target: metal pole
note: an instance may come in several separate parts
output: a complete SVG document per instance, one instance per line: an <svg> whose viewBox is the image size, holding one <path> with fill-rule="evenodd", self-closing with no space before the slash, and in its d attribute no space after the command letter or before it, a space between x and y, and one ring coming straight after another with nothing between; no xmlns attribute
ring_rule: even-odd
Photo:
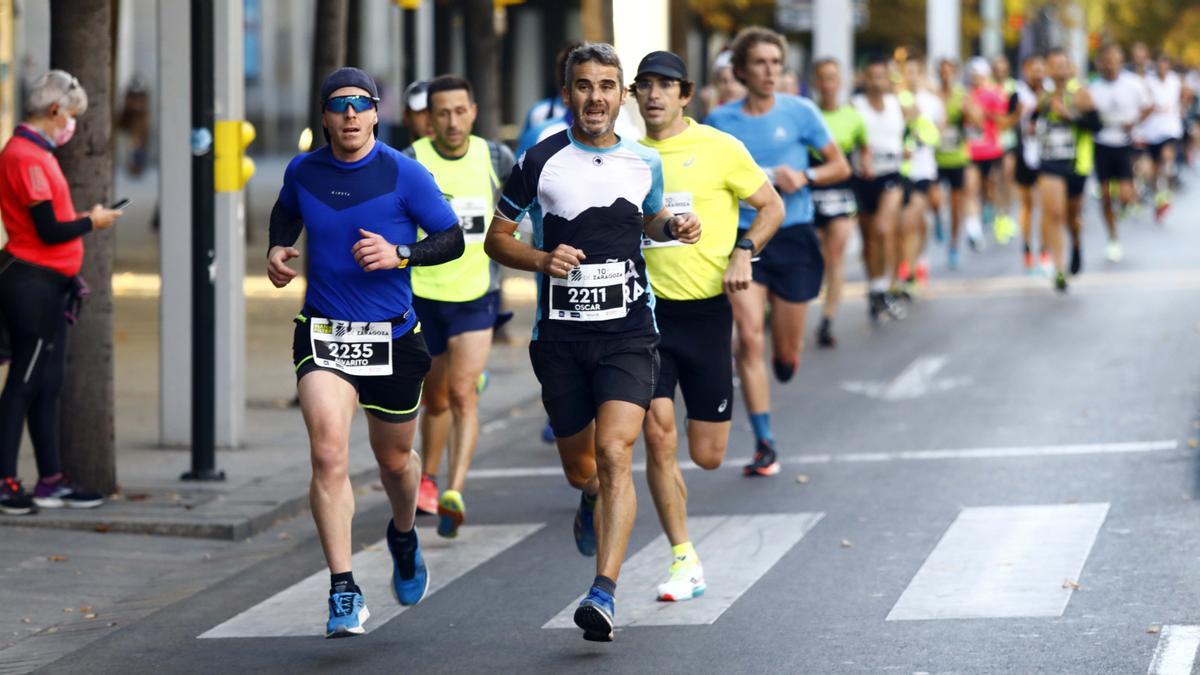
<svg viewBox="0 0 1200 675"><path fill-rule="evenodd" d="M191 471L184 474L181 479L203 481L224 480L224 473L215 468L215 408L216 386L215 331L215 211L213 139L214 121L214 0L192 0L192 191L193 237L192 278L193 285L192 348L193 401Z"/></svg>
<svg viewBox="0 0 1200 675"><path fill-rule="evenodd" d="M848 97L853 83L854 59L854 16L852 3L841 0L816 0L814 8L813 43L813 60L817 59L832 58L837 60L843 74L841 95L844 100Z"/></svg>
<svg viewBox="0 0 1200 675"><path fill-rule="evenodd" d="M927 53L931 76L936 78L937 64L942 58L948 58L958 62L961 57L961 8L959 0L927 0Z"/></svg>
<svg viewBox="0 0 1200 675"><path fill-rule="evenodd" d="M1003 11L1002 0L981 0L981 16L983 20L983 28L981 34L981 52L984 57L990 59L1003 54L1003 40L1002 29Z"/></svg>

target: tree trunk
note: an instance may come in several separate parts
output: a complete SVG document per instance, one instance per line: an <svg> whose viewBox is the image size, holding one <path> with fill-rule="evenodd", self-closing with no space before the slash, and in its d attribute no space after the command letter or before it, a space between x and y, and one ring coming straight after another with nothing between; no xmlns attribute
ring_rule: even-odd
<svg viewBox="0 0 1200 675"><path fill-rule="evenodd" d="M479 113L474 126L475 133L484 138L495 139L499 137L500 121L500 76L501 46L496 34L493 0L467 0L464 25L467 62L467 77L472 86Z"/></svg>
<svg viewBox="0 0 1200 675"><path fill-rule="evenodd" d="M332 71L346 65L349 0L317 0L314 30L314 52L308 116L310 128L313 136L312 149L318 148L325 143L321 113L320 89L324 80Z"/></svg>
<svg viewBox="0 0 1200 675"><path fill-rule="evenodd" d="M89 234L85 240L86 253L81 273L91 288L91 295L77 325L70 330L66 376L61 398L61 452L65 472L79 484L106 494L116 491L113 361L113 313L112 272L116 227ZM88 96L88 111L80 117L74 139L56 153L69 184L76 211L84 211L96 203L110 203L114 162L112 130L113 66L112 32L114 3L110 0L51 0L51 67L68 71L77 77Z"/></svg>

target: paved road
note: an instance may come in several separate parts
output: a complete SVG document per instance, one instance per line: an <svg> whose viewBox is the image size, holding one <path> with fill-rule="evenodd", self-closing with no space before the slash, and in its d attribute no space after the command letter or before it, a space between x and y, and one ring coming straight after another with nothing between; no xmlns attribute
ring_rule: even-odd
<svg viewBox="0 0 1200 675"><path fill-rule="evenodd" d="M368 635L351 640L322 641L324 572L311 525L302 517L250 541L236 544L17 531L0 557L7 589L69 568L75 561L46 562L51 546L82 548L79 572L90 573L87 550L128 551L134 561L160 556L160 565L129 563L141 585L116 570L88 582L132 586L110 595L120 621L110 627L104 606L62 630L78 641L79 650L44 667L51 672L209 672L219 663L254 672L788 672L1025 672L1078 673L1189 672L1200 637L1200 512L1197 456L1200 317L1196 213L1200 194L1180 203L1165 229L1138 222L1126 228L1127 260L1117 267L1103 264L1101 228L1090 218L1086 273L1065 297L1049 293L1049 281L1020 279L1015 246L966 257L961 284L946 284L914 307L907 321L870 328L861 300L843 308L839 349L808 354L797 382L774 389L784 472L774 479L746 480L734 466L749 453L751 435L739 409L727 467L714 472L687 470L696 542L709 574L710 594L689 604L652 603L653 584L670 562L640 473L636 474L640 510L618 596L619 631L613 645L584 643L576 629L556 627L592 577L591 561L576 554L569 531L577 495L555 471L555 452L535 440L542 417L528 409L493 427L466 495L470 518L462 540L450 545L425 536L437 592L403 614L384 591L386 555L378 544L389 516L378 492L364 495L355 527L358 569L373 614ZM41 631L41 658L31 638L0 652L0 663L16 670L46 662L55 640ZM35 593L21 593L21 604L38 613L38 608ZM85 645L80 624L103 636Z"/></svg>

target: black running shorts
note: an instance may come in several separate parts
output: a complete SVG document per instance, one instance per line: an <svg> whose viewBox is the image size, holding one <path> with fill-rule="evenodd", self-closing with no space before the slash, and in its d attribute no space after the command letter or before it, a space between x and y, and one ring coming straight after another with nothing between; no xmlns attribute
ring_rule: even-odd
<svg viewBox="0 0 1200 675"><path fill-rule="evenodd" d="M658 349L661 367L653 398L674 398L676 386L682 391L688 419L709 422L728 422L732 415L732 310L728 298L722 294L709 299L684 301L656 300L656 318L661 337Z"/></svg>
<svg viewBox="0 0 1200 675"><path fill-rule="evenodd" d="M765 247L752 267L753 282L766 286L770 292L785 301L796 303L808 302L818 296L824 273L824 263L819 240L814 225L804 223L781 228ZM739 231L739 236L745 236L745 231Z"/></svg>
<svg viewBox="0 0 1200 675"><path fill-rule="evenodd" d="M1039 175L1063 178L1067 184L1069 198L1075 198L1082 195L1086 186L1087 176L1081 175L1074 171L1074 161L1049 161L1042 164Z"/></svg>
<svg viewBox="0 0 1200 675"><path fill-rule="evenodd" d="M656 335L580 341L532 341L528 347L534 372L542 388L542 400L555 436L561 438L575 435L586 428L594 419L601 404L608 401L625 401L647 409L655 389L659 366Z"/></svg>
<svg viewBox="0 0 1200 675"><path fill-rule="evenodd" d="M1098 143L1094 145L1095 153L1095 172L1098 180L1103 183L1113 180L1123 181L1132 179L1132 155L1131 148L1127 146L1117 147L1104 146Z"/></svg>
<svg viewBox="0 0 1200 675"><path fill-rule="evenodd" d="M859 210L865 213L872 214L878 210L880 199L885 192L892 189L902 187L902 179L899 173L892 173L869 179L858 178L855 182L855 192Z"/></svg>
<svg viewBox="0 0 1200 675"><path fill-rule="evenodd" d="M421 324L417 323L413 329L391 341L392 374L381 376L358 376L348 374L336 369L320 366L314 361L308 319L301 315L295 319L296 326L293 341L293 359L298 383L306 375L317 370L331 372L353 385L358 394L359 406L375 417L385 422L400 423L411 421L417 417L422 393L423 380L431 365L431 358L421 333Z"/></svg>
<svg viewBox="0 0 1200 675"><path fill-rule="evenodd" d="M964 167L948 168L938 167L939 179L944 179L949 183L951 190L959 190L963 188L965 184Z"/></svg>

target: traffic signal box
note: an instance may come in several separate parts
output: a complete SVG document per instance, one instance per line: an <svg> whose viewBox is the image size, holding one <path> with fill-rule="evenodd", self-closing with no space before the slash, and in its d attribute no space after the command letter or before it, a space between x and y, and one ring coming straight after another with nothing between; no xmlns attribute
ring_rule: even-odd
<svg viewBox="0 0 1200 675"><path fill-rule="evenodd" d="M215 192L233 192L240 191L254 173L255 167L253 160L245 155L246 148L256 138L255 129L250 122L239 120L219 120L215 122L214 137L214 154Z"/></svg>

